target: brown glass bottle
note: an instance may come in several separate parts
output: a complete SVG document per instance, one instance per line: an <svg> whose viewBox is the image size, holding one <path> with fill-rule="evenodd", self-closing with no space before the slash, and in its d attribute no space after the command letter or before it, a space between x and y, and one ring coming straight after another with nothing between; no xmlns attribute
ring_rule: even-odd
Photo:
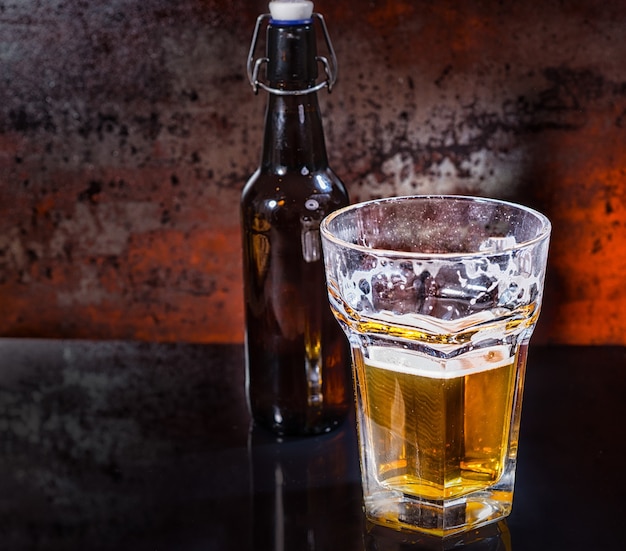
<svg viewBox="0 0 626 551"><path fill-rule="evenodd" d="M325 215L349 203L345 187L328 165L321 116L316 92L283 95L269 91L261 165L244 187L241 203L244 261L244 286L246 325L246 378L249 402L254 421L282 435L314 434L329 431L341 422L347 413L352 397L347 340L333 316L328 304L318 225ZM267 30L267 78L270 90L305 91L312 87L317 77L315 30L311 21L287 24L270 21Z"/></svg>

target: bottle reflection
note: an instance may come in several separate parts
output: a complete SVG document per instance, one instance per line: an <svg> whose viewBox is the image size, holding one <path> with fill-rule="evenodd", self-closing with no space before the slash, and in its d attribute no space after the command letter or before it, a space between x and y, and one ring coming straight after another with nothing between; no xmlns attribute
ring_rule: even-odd
<svg viewBox="0 0 626 551"><path fill-rule="evenodd" d="M367 521L364 530L364 551L449 551L454 549L461 548L465 551L512 551L511 537L505 520L462 534L443 538L417 533L402 532L379 526Z"/></svg>
<svg viewBox="0 0 626 551"><path fill-rule="evenodd" d="M278 438L264 429L255 427L251 431L249 449L252 469L253 523L254 548L271 551L300 550L353 549L355 543L362 539L363 525L361 505L362 498L356 444L350 423L345 423L342 427L328 434L304 438Z"/></svg>

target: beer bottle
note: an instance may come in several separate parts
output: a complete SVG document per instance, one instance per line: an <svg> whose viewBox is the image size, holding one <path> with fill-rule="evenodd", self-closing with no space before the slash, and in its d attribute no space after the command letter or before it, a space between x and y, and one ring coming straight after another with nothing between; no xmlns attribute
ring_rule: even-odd
<svg viewBox="0 0 626 551"><path fill-rule="evenodd" d="M261 164L244 187L241 200L246 328L246 382L250 409L255 422L281 435L300 435L326 432L338 425L345 416L352 400L347 339L333 317L328 302L318 226L325 215L348 204L347 190L335 173L329 168L317 91L334 83L336 62L323 18L314 12L312 1L270 2L270 14L258 17L248 60L248 75L254 90L265 89L268 95ZM266 56L255 62L254 57L259 28L266 22ZM315 22L321 25L331 60L317 54ZM323 64L326 80L318 81L318 63ZM258 79L263 65L265 69L265 80Z"/></svg>

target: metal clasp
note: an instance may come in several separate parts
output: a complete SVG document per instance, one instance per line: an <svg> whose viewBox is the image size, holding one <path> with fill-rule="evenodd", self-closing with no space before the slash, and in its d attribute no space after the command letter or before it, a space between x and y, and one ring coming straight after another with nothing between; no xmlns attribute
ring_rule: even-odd
<svg viewBox="0 0 626 551"><path fill-rule="evenodd" d="M257 19L254 31L247 61L247 73L249 81L256 95L258 92L259 88L271 93L279 95L302 95L319 91L326 86L330 94L337 78L337 60L323 16L318 13L312 13L312 19L318 21L323 33L330 59L324 56L316 56L316 61L322 64L326 78L310 87L305 89L295 90L287 90L274 88L259 80L259 73L262 65L270 60L266 57L261 57L255 60L255 56L260 30L265 21L271 19L271 14L262 14Z"/></svg>

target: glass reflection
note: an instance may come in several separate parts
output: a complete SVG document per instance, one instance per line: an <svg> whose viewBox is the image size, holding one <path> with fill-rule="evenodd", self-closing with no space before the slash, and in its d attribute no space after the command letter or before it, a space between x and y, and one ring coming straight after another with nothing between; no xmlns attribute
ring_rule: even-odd
<svg viewBox="0 0 626 551"><path fill-rule="evenodd" d="M377 525L367 521L364 528L364 551L450 551L456 549L463 549L463 551L512 551L511 539L509 530L505 520L465 533L445 538L440 538L416 532L403 532Z"/></svg>

